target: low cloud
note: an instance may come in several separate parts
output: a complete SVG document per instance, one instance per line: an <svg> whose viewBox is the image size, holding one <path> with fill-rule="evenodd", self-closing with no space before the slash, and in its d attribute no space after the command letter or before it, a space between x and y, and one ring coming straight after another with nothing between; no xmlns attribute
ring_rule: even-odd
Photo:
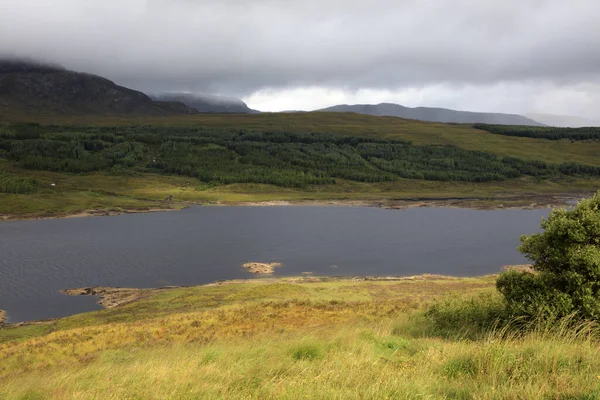
<svg viewBox="0 0 600 400"><path fill-rule="evenodd" d="M455 108L489 107L499 111L562 110L563 103L578 114L596 113L592 109L600 80L600 45L600 3L595 0L531 0L499 2L494 0L376 0L368 2L353 0L252 0L127 0L0 0L0 53L40 58L61 63L69 68L103 75L121 84L148 91L194 91L240 96L258 104L275 103L275 96L288 93L307 98L277 108L315 108L323 105L323 98L356 100L360 102L375 102L379 99L405 99L407 104L443 105ZM563 96L564 100L541 98L542 94Z"/></svg>

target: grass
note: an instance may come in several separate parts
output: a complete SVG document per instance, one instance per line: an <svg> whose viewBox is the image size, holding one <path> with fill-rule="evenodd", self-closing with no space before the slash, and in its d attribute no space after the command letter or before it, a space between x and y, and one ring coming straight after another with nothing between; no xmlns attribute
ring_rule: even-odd
<svg viewBox="0 0 600 400"><path fill-rule="evenodd" d="M78 315L42 325L45 329L26 327L0 329L0 398L5 399L280 399L314 398L321 399L400 398L405 399L600 399L600 362L598 343L592 334L537 330L517 337L493 330L473 339L440 335L422 313L437 299L458 291L462 297L493 295L493 277L461 279L424 279L384 282L326 280L308 283L289 278L280 280L265 279L233 284L168 290L120 308Z"/></svg>
<svg viewBox="0 0 600 400"><path fill-rule="evenodd" d="M182 207L190 203L225 203L283 201L325 201L336 200L369 201L432 198L479 198L489 205L530 205L532 201L523 195L588 194L600 187L600 179L568 178L539 181L531 178L485 183L440 182L402 179L384 183L365 183L340 180L334 185L310 186L304 189L295 189L259 184L239 184L212 186L187 177L132 172L126 175L113 175L104 173L72 174L22 170L0 158L0 171L19 177L35 179L41 188L36 193L24 195L0 194L0 218L29 218L62 216L90 211L115 212ZM451 125L355 114L325 113L307 113L267 114L253 115L228 115L212 114L157 118L145 118L30 116L3 117L3 121L33 120L38 122L80 125L126 125L137 124L174 126L235 127L268 131L319 132L410 140L417 144L449 144L472 150L480 150L527 160L540 160L552 163L575 162L592 165L600 165L600 142L590 141L573 142L503 136L475 129L468 125ZM174 203L163 203L170 196L174 196Z"/></svg>
<svg viewBox="0 0 600 400"><path fill-rule="evenodd" d="M116 212L157 209L181 208L191 203L202 204L283 201L377 201L384 200L453 198L482 199L479 204L527 206L537 201L530 196L540 197L561 194L583 195L593 191L600 186L600 179L588 179L584 178L537 181L530 179L509 180L504 182L470 183L426 181L404 179L392 182L378 183L366 183L338 180L338 184L312 186L305 189L294 189L262 184L237 184L218 186L208 185L188 177L143 173L134 173L127 175L112 175L104 173L74 174L27 170L16 167L0 158L0 170L20 177L35 179L41 189L32 194L0 194L0 216L21 218L56 217L92 211ZM163 201L173 195L173 203Z"/></svg>
<svg viewBox="0 0 600 400"><path fill-rule="evenodd" d="M528 160L538 160L551 163L574 162L590 165L600 165L600 160L597 156L600 151L600 141L584 141L572 143L568 140L551 140L503 136L475 129L470 125L454 125L409 120L393 117L379 117L350 113L333 113L311 112L307 113L222 114L208 114L155 118L79 116L37 116L33 115L2 117L0 121L31 121L45 123L80 125L145 125L168 126L198 126L220 128L239 128L265 131L320 132L344 135L364 136L391 139L409 140L416 144L431 144L454 145L465 149L485 151L496 154Z"/></svg>

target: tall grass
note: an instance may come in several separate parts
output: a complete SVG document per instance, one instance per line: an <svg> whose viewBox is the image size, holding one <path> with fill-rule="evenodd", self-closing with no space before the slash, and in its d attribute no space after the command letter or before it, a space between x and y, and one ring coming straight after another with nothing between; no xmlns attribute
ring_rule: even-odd
<svg viewBox="0 0 600 400"><path fill-rule="evenodd" d="M554 325L530 325L528 329L497 324L498 299L491 295L492 279L372 283L364 282L321 282L298 285L285 284L229 285L200 288L177 289L123 308L74 317L54 325L55 332L20 341L11 340L0 346L4 374L0 378L0 399L28 399L445 399L600 399L600 339L598 326L565 319ZM461 290L463 296L451 296L430 306L431 297L447 293L448 287ZM453 321L440 326L440 321L453 310L459 313ZM462 328L474 321L486 321L469 331Z"/></svg>

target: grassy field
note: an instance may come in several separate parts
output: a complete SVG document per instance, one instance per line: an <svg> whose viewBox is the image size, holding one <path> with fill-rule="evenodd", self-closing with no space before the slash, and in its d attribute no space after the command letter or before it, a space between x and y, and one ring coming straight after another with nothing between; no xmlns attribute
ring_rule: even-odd
<svg viewBox="0 0 600 400"><path fill-rule="evenodd" d="M129 175L112 175L104 173L76 174L26 170L12 166L5 160L0 159L0 168L8 173L37 180L42 189L32 194L0 194L0 217L11 218L57 217L93 211L106 212L140 211L156 209L177 209L193 204L216 204L283 201L296 202L360 201L376 203L380 201L409 199L480 199L479 206L531 206L537 203L546 204L544 197L559 194L578 196L588 194L600 186L600 179L571 179L536 181L532 179L521 179L502 182L476 183L441 182L404 179L392 182L366 183L339 180L336 185L315 185L304 189L284 188L272 185L256 184L236 184L217 186L203 184L194 178L145 173L136 173ZM172 196L172 202L164 201Z"/></svg>
<svg viewBox="0 0 600 400"><path fill-rule="evenodd" d="M226 203L280 201L373 201L401 199L442 198L480 198L489 204L508 205L529 205L533 203L528 197L535 195L545 196L559 194L576 195L594 193L600 186L600 179L582 178L559 178L548 180L522 178L500 182L478 183L446 182L401 179L392 182L376 183L364 183L339 179L335 185L317 185L299 189L260 184L235 184L218 186L202 183L193 178L136 172L118 175L103 173L75 174L23 170L0 158L0 172L36 179L42 189L32 194L0 194L0 218L28 218L62 216L92 211L115 212L157 209L181 208L191 203ZM37 122L79 125L125 125L198 126L219 128L230 127L268 131L319 132L409 140L417 144L449 144L472 150L478 150L529 160L540 160L552 163L577 162L589 165L600 165L600 143L595 141L549 140L496 135L464 125L451 125L355 114L325 113L297 113L289 114L227 115L211 114L161 118L69 117L27 117L11 116L11 120L37 120ZM162 201L172 196L174 201L167 203Z"/></svg>
<svg viewBox="0 0 600 400"><path fill-rule="evenodd" d="M92 125L104 126L135 125L176 126L196 126L220 128L239 128L266 131L284 131L301 133L310 132L318 132L392 139L409 140L416 144L446 144L472 150L478 150L526 160L539 160L551 163L574 162L590 165L600 165L600 141L582 141L572 143L568 140L550 140L497 135L474 128L470 125L451 125L439 123L431 123L392 117L379 117L350 113L330 113L312 112L306 113L223 114L209 114L156 118L128 118L88 116L13 116L0 121L32 121L49 124Z"/></svg>
<svg viewBox="0 0 600 400"><path fill-rule="evenodd" d="M473 297L479 302L497 302L492 277L460 278L421 277L417 279L398 281L348 281L294 279L260 279L249 282L156 291L138 302L108 310L78 315L50 322L0 330L0 399L267 399L271 398L360 399L595 399L600 398L598 343L590 333L570 334L563 330L550 331L538 330L521 336L507 335L499 331L480 332L464 330L441 332L425 317L424 310L449 295L452 303Z"/></svg>

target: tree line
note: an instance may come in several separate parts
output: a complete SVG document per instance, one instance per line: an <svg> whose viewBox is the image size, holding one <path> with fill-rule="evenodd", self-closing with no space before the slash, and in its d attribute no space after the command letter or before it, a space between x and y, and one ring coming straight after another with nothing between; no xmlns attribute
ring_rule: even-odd
<svg viewBox="0 0 600 400"><path fill-rule="evenodd" d="M600 139L600 127L563 128L553 127L522 126L504 125L473 124L474 128L486 131L495 134L510 136L537 138L552 140L558 140L567 139L575 141L592 140L596 140Z"/></svg>
<svg viewBox="0 0 600 400"><path fill-rule="evenodd" d="M215 129L176 127L139 126L109 127L79 127L43 126L34 124L0 125L0 156L28 169L80 173L95 171L120 172L127 170L182 175L217 184L244 183L262 183L290 187L332 184L338 179L366 182L385 182L403 178L442 181L484 182L505 180L528 176L547 178L565 175L600 176L600 167L572 163L559 165L503 157L480 151L473 151L446 145L415 145L404 141L333 135L325 133L260 132L243 129Z"/></svg>

